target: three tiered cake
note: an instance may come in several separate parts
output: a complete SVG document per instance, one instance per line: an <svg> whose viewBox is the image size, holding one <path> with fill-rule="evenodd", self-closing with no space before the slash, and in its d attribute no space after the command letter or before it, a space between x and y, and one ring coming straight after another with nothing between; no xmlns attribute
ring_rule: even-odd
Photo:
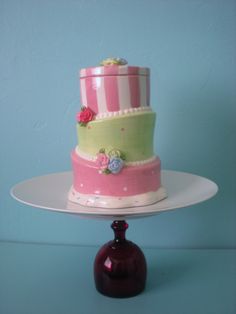
<svg viewBox="0 0 236 314"><path fill-rule="evenodd" d="M153 150L153 138L156 116L150 106L150 72L148 68L133 66L128 66L125 59L113 58L102 61L101 66L82 69L80 72L81 110L77 115L77 123L78 145L72 153L73 183L69 193L69 200L76 203L87 206L110 208L120 208L147 205L157 202L166 197L166 191L161 185L161 167L159 157L155 156Z"/></svg>

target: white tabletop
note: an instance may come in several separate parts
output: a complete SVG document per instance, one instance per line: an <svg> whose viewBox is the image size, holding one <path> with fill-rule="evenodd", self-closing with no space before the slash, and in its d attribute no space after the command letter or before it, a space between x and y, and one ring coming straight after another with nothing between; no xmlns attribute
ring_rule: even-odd
<svg viewBox="0 0 236 314"><path fill-rule="evenodd" d="M72 183L72 172L65 172L50 174L33 178L17 184L11 190L11 196L20 202L31 206L54 211L80 215L93 218L116 219L122 219L143 217L156 214L165 211L190 206L205 201L213 196L217 193L218 189L217 185L212 181L206 178L193 174L182 172L163 170L161 174L162 176L162 185L166 188L168 195L166 199L148 206L114 209L87 207L70 202L67 199L68 193Z"/></svg>

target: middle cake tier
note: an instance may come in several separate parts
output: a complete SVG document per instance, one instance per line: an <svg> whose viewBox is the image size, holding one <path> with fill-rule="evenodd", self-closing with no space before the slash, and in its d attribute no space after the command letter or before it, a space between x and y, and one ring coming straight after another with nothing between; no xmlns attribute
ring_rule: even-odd
<svg viewBox="0 0 236 314"><path fill-rule="evenodd" d="M128 162L140 161L151 158L154 154L153 149L153 138L156 116L154 112L146 112L130 114L91 121L85 126L77 124L78 142L78 153L83 157L87 159L94 157L98 154L101 149L115 148L121 151L125 156L125 160Z"/></svg>

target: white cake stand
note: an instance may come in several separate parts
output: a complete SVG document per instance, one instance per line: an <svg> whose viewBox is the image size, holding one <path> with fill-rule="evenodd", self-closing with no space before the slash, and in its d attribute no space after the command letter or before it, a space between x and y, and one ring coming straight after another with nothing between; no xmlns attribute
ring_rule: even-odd
<svg viewBox="0 0 236 314"><path fill-rule="evenodd" d="M72 183L72 172L55 173L37 177L19 183L11 189L11 195L18 201L27 205L53 211L75 214L88 217L108 219L111 220L119 220L150 216L165 211L190 206L205 201L213 196L217 193L218 189L217 185L209 179L188 173L162 170L162 184L166 189L169 196L165 199L152 205L147 206L117 209L112 209L89 207L82 206L68 201L67 196Z"/></svg>
<svg viewBox="0 0 236 314"><path fill-rule="evenodd" d="M188 173L162 170L162 184L166 189L169 196L165 199L152 205L147 206L117 209L113 209L89 207L85 207L68 201L67 196L72 183L72 172L66 172L51 174L33 178L17 184L11 190L11 196L18 201L27 205L53 211L74 214L86 217L108 219L113 221L112 225L115 235L114 240L109 242L102 247L97 254L94 265L94 270L95 282L97 290L103 294L113 297L128 297L136 295L144 290L146 279L146 262L143 254L139 247L130 241L125 240L125 232L128 227L126 219L145 217L163 212L193 205L205 201L213 196L217 193L218 189L217 185L209 179Z"/></svg>

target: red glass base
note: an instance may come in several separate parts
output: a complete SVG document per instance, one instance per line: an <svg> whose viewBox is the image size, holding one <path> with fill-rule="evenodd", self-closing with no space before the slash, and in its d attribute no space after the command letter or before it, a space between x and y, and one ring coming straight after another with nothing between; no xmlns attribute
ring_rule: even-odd
<svg viewBox="0 0 236 314"><path fill-rule="evenodd" d="M114 240L107 243L101 247L96 256L94 264L94 275L96 288L101 293L108 296L122 298L135 296L143 291L145 287L147 269L145 257L140 248L135 244L125 239L125 232L129 225L124 221L114 221L111 226L115 234Z"/></svg>

